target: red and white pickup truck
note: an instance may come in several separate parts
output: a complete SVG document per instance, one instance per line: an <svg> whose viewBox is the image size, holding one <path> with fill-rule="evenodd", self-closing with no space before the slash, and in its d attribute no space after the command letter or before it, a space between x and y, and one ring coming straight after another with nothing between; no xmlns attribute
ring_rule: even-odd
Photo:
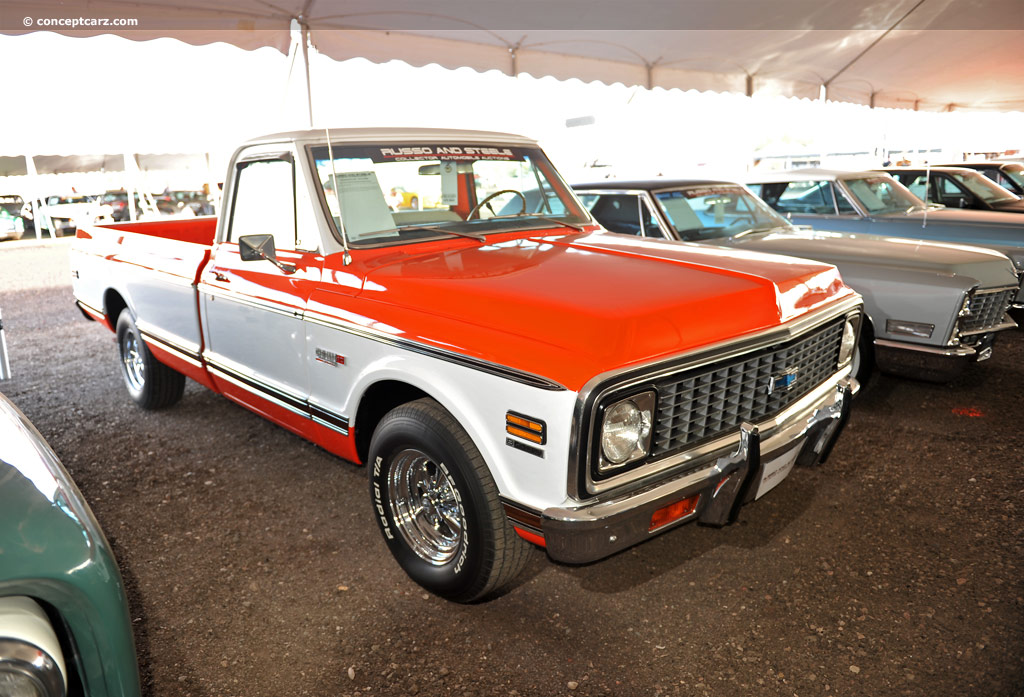
<svg viewBox="0 0 1024 697"><path fill-rule="evenodd" d="M81 311L116 333L124 382L142 408L167 407L181 398L186 376L352 462L368 464L372 510L393 555L412 578L435 594L468 602L494 593L518 574L531 541L559 562L582 563L603 558L688 520L720 526L734 520L740 505L769 491L798 463L823 461L843 425L856 384L848 375L861 319L861 300L829 265L784 257L696 248L605 233L584 210L534 141L506 134L436 130L364 129L283 133L247 142L234 155L225 187L224 216L80 228L71 256L74 292ZM416 205L396 205L392 190L415 194Z"/></svg>

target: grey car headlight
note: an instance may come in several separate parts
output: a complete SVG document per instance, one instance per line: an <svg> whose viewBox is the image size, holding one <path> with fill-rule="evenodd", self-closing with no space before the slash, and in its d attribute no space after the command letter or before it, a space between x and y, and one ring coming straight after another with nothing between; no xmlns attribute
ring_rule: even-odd
<svg viewBox="0 0 1024 697"><path fill-rule="evenodd" d="M848 320L845 324L841 341L838 360L838 367L843 367L848 364L851 360L857 344L857 334L856 329L852 321Z"/></svg>
<svg viewBox="0 0 1024 697"><path fill-rule="evenodd" d="M655 391L646 391L618 401L608 406L604 411L600 436L600 445L601 455L598 465L598 472L605 473L620 468L647 456L650 450L655 399Z"/></svg>

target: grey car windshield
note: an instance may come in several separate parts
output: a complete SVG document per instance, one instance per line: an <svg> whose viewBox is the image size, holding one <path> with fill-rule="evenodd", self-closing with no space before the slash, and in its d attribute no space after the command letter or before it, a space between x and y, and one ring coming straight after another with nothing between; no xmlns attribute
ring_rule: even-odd
<svg viewBox="0 0 1024 697"><path fill-rule="evenodd" d="M1017 200L1016 196L1002 188L980 173L973 171L967 172L950 172L950 176L983 201L988 202L1008 201Z"/></svg>
<svg viewBox="0 0 1024 697"><path fill-rule="evenodd" d="M697 240L727 237L751 231L765 231L782 227L789 227L789 223L762 201L739 186L725 185L710 185L656 193L655 197L662 211L683 240Z"/></svg>
<svg viewBox="0 0 1024 697"><path fill-rule="evenodd" d="M869 214L902 214L914 209L925 209L925 203L896 180L888 176L870 176L865 178L844 179L843 184L852 195Z"/></svg>
<svg viewBox="0 0 1024 697"><path fill-rule="evenodd" d="M1024 187L1024 165L1016 164L1010 164L1008 165L1004 165L1000 170L1005 176L1015 182L1020 186Z"/></svg>

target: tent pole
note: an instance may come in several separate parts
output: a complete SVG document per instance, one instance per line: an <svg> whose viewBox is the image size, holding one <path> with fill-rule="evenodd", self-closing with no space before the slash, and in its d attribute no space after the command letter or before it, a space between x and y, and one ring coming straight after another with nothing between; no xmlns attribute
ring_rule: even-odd
<svg viewBox="0 0 1024 697"><path fill-rule="evenodd" d="M309 35L308 37L309 30L308 26L304 21L300 23L301 31L301 45L306 83L307 103L309 122L309 127L313 129L313 115L311 90L310 67L308 52Z"/></svg>
<svg viewBox="0 0 1024 697"><path fill-rule="evenodd" d="M899 25L925 2L925 0L919 0L916 4L855 57L824 82L825 89L829 89L834 81L856 63L891 33Z"/></svg>
<svg viewBox="0 0 1024 697"><path fill-rule="evenodd" d="M124 153L125 175L126 205L128 209L130 223L137 222L138 218L135 202L135 189L136 179L134 175L134 170L130 163L134 163L134 155L130 153ZM140 190L140 203L141 201L141 188Z"/></svg>

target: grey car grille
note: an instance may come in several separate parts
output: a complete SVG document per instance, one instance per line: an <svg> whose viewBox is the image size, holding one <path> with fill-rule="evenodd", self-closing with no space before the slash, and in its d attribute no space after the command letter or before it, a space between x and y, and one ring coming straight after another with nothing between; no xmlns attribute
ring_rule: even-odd
<svg viewBox="0 0 1024 697"><path fill-rule="evenodd" d="M1006 289L994 291L977 291L971 299L969 305L969 315L963 318L960 324L961 332L975 332L984 330L1001 324L1005 314L1015 294L1016 289Z"/></svg>
<svg viewBox="0 0 1024 697"><path fill-rule="evenodd" d="M662 378L655 382L658 398L652 447L652 456L667 455L735 430L744 422L757 423L777 414L822 383L836 371L845 318L782 344L777 344L731 360L701 367ZM769 383L774 379L778 381L795 368L795 380L789 389L777 386L769 395Z"/></svg>

